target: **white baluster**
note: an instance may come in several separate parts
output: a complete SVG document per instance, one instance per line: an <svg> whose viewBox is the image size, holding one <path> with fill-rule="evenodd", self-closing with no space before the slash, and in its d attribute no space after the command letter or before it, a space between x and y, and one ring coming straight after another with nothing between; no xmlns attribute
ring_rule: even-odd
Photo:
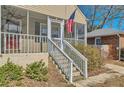
<svg viewBox="0 0 124 93"><path fill-rule="evenodd" d="M14 33L12 36L12 46L13 44L12 49L14 55Z"/></svg>
<svg viewBox="0 0 124 93"><path fill-rule="evenodd" d="M6 35L8 34L4 33L4 53L6 53L6 38L7 36Z"/></svg>

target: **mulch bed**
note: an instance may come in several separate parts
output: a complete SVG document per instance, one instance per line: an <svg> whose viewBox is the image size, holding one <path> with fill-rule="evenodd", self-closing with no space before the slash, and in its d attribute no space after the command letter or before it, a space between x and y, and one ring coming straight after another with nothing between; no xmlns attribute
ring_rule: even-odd
<svg viewBox="0 0 124 93"><path fill-rule="evenodd" d="M110 70L111 69L108 69L104 67L101 68L93 71L89 71L88 74L89 77L101 74L106 72Z"/></svg>
<svg viewBox="0 0 124 93"><path fill-rule="evenodd" d="M75 87L73 85L68 82L63 78L62 73L61 75L59 71L56 67L56 65L51 62L49 62L48 67L48 81L47 82L43 81L39 82L41 81L35 81L37 80L30 79L26 77L25 76L22 80L16 81L11 81L10 80L9 85L6 86L11 87L17 87L15 86L24 87Z"/></svg>

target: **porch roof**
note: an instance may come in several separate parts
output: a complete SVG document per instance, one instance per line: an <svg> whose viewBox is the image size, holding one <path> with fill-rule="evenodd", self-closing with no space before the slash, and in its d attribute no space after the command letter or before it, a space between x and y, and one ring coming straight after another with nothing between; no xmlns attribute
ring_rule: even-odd
<svg viewBox="0 0 124 93"><path fill-rule="evenodd" d="M107 36L120 34L124 34L124 31L117 30L109 29L99 29L95 30L91 32L87 33L87 37L89 38L92 37L103 36Z"/></svg>
<svg viewBox="0 0 124 93"><path fill-rule="evenodd" d="M32 11L39 12L39 13L55 17L65 19L65 20L69 18L69 17L76 8L77 8L77 11L75 17L75 22L86 24L86 17L84 15L76 5L18 5L15 7L18 7Z"/></svg>

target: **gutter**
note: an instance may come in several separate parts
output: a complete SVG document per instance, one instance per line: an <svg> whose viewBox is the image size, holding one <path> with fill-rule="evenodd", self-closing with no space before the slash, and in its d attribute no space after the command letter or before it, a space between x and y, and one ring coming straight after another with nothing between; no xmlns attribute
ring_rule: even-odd
<svg viewBox="0 0 124 93"><path fill-rule="evenodd" d="M119 49L118 47L119 57L118 59L120 62L121 58L121 43L120 38L120 34L117 34L117 35L119 38L119 46L118 44Z"/></svg>

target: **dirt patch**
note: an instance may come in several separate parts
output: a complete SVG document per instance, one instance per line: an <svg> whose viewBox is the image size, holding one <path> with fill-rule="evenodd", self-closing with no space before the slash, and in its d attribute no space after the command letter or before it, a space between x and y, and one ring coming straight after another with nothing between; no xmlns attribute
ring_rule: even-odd
<svg viewBox="0 0 124 93"><path fill-rule="evenodd" d="M48 77L48 86L53 87L70 87L74 86L71 84L68 84L70 83L66 81L62 75L62 73L61 75L58 69L57 69L55 64L52 64L52 62L49 62L48 69L49 72Z"/></svg>
<svg viewBox="0 0 124 93"><path fill-rule="evenodd" d="M121 77L117 76L115 77L107 80L103 83L100 83L93 86L95 87L124 87L124 76L119 76Z"/></svg>
<svg viewBox="0 0 124 93"><path fill-rule="evenodd" d="M101 68L93 71L89 71L89 73L88 71L89 77L101 74L102 73L104 73L110 70L111 69L108 69L104 67Z"/></svg>

